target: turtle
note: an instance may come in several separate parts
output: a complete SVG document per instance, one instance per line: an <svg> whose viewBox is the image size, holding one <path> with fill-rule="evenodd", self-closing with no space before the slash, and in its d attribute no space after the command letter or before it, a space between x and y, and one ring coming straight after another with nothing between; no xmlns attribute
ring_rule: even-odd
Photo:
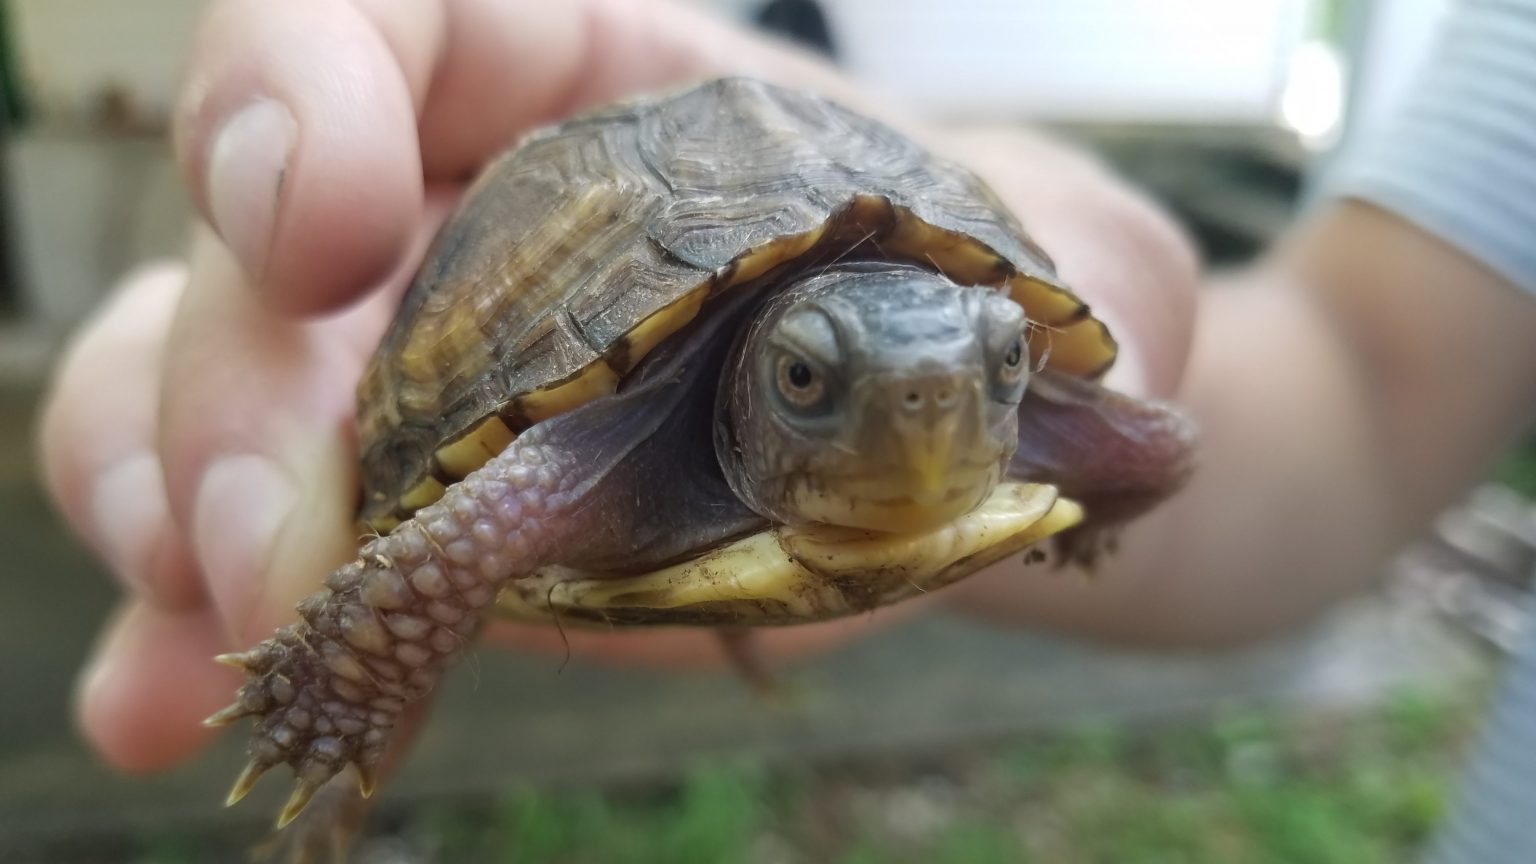
<svg viewBox="0 0 1536 864"><path fill-rule="evenodd" d="M297 607L298 619L252 649L218 658L248 673L233 704L208 719L212 726L255 717L248 762L227 799L236 803L268 768L286 762L298 778L277 822L283 828L335 774L350 765L365 796L405 706L426 696L490 614L566 625L715 627L731 641L753 629L853 615L950 584L1010 555L1054 552L1060 560L1094 561L1122 525L1175 492L1192 470L1196 427L1175 405L1124 396L1101 383L1118 352L1107 326L1058 277L1051 259L981 178L890 127L822 96L747 78L720 78L602 106L529 133L485 167L436 236L358 386L359 521L368 534L355 555Z"/></svg>

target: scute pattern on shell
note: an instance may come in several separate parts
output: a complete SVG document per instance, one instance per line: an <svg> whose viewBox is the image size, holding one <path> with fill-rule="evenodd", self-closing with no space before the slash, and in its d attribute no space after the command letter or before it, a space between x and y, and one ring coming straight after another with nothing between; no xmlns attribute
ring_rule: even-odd
<svg viewBox="0 0 1536 864"><path fill-rule="evenodd" d="M624 336L646 318L722 274L746 251L783 236L811 231L857 195L882 196L932 225L977 239L1024 275L1054 283L1052 265L983 182L964 169L935 158L895 130L816 97L745 79L723 79L670 95L631 101L534 133L490 166L437 239L358 389L364 516L386 511L433 470L432 451L498 414L514 433L530 422L517 414L517 397L566 381L603 362L621 376L639 359L628 353Z"/></svg>

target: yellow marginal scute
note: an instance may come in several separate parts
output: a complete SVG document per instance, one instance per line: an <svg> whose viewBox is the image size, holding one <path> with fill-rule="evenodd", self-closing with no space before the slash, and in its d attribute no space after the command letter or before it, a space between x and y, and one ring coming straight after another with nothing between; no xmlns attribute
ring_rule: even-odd
<svg viewBox="0 0 1536 864"><path fill-rule="evenodd" d="M426 476L408 490L400 499L399 506L413 512L438 500L445 492L445 488L442 482L431 476Z"/></svg>
<svg viewBox="0 0 1536 864"><path fill-rule="evenodd" d="M1082 301L1061 287L1042 280L1020 274L1008 281L1010 296L1024 308L1036 327L1028 337L1031 359L1038 364L1044 357L1047 368L1082 377L1095 377L1107 371L1116 358L1119 347L1103 323L1091 315Z"/></svg>
<svg viewBox="0 0 1536 864"><path fill-rule="evenodd" d="M1062 287L1045 280L1017 272L1012 264L972 237L932 225L904 208L896 208L897 220L882 245L886 252L920 263L925 262L959 284L1002 286L1040 328L1029 340L1032 359L1058 371L1081 376L1099 376L1112 365L1119 349L1105 326L1090 315L1083 301Z"/></svg>
<svg viewBox="0 0 1536 864"><path fill-rule="evenodd" d="M577 375L557 385L528 393L515 400L514 407L517 413L532 424L566 412L615 391L619 376L606 362L598 361L590 364Z"/></svg>
<svg viewBox="0 0 1536 864"><path fill-rule="evenodd" d="M358 527L366 534L370 533L381 536L389 533L400 524L402 520L392 513L386 513L369 519L363 520Z"/></svg>
<svg viewBox="0 0 1536 864"><path fill-rule="evenodd" d="M620 356L624 359L620 375L631 371L658 345L693 319L709 297L712 289L727 288L756 279L777 265L805 254L819 241L825 231L825 226L807 232L777 238L750 250L733 261L724 272L718 285L703 283L660 310L647 317L625 335Z"/></svg>
<svg viewBox="0 0 1536 864"><path fill-rule="evenodd" d="M647 317L625 335L623 342L624 374L636 367L646 355L665 339L683 327L697 315L709 294L709 284L703 283L678 299Z"/></svg>
<svg viewBox="0 0 1536 864"><path fill-rule="evenodd" d="M1096 378L1108 371L1116 356L1117 348L1106 327L1096 319L1091 318L1061 329L1043 327L1031 332L1028 337L1031 356L1037 363L1042 355L1046 357L1046 366L1051 369L1084 378Z"/></svg>
<svg viewBox="0 0 1536 864"><path fill-rule="evenodd" d="M961 285L980 285L999 284L1012 268L1000 259L995 252L970 237L929 224L903 208L897 208L897 218L893 229L881 245L889 253L937 268L946 277Z"/></svg>
<svg viewBox="0 0 1536 864"><path fill-rule="evenodd" d="M438 464L443 470L454 477L463 478L499 454L515 438L514 434L499 417L491 416L462 437L438 449L434 454Z"/></svg>
<svg viewBox="0 0 1536 864"><path fill-rule="evenodd" d="M825 230L824 226L798 234L783 236L757 246L735 260L730 271L730 278L720 286L727 287L748 282L761 276L777 265L805 254L819 241Z"/></svg>
<svg viewBox="0 0 1536 864"><path fill-rule="evenodd" d="M1085 316L1085 306L1081 300L1059 286L1038 278L1018 274L1008 280L1007 287L1010 297L1026 309L1031 319L1049 326L1061 328Z"/></svg>
<svg viewBox="0 0 1536 864"><path fill-rule="evenodd" d="M946 585L1080 522L1083 510L1074 502L1059 497L1054 486L1004 482L977 508L936 529L909 534L869 532L831 526L793 528L781 526L754 534L683 563L636 576L590 575L558 568L534 574L503 591L497 606L501 615L526 620L559 620L577 623L612 620L641 624L768 625L830 619L860 612Z"/></svg>

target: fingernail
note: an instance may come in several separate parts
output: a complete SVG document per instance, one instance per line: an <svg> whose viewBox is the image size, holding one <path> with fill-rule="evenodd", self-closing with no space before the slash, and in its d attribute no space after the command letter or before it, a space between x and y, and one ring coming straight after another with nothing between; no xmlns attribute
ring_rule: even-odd
<svg viewBox="0 0 1536 864"><path fill-rule="evenodd" d="M274 543L297 499L289 478L268 457L250 454L225 457L207 469L196 495L192 525L193 546L207 581L208 589L226 622L240 624L249 613L260 596L274 550Z"/></svg>
<svg viewBox="0 0 1536 864"><path fill-rule="evenodd" d="M108 689L113 686L118 673L116 656L104 645L98 645L81 669L74 686L74 701L77 707L77 712L82 715L91 712L97 704L103 702Z"/></svg>
<svg viewBox="0 0 1536 864"><path fill-rule="evenodd" d="M146 586L148 560L165 522L166 510L163 480L158 459L152 453L140 453L115 464L97 476L91 498L92 519L99 550L109 567L131 587L142 589Z"/></svg>
<svg viewBox="0 0 1536 864"><path fill-rule="evenodd" d="M217 622L206 608L188 613L168 613L132 600L117 609L106 623L89 659L75 682L75 722L98 754L119 770L136 773L163 769L185 758L210 736L196 721L223 703L238 684L238 676L209 662L208 657L227 645Z"/></svg>
<svg viewBox="0 0 1536 864"><path fill-rule="evenodd" d="M111 708L120 701L119 690L122 673L122 651L118 650L131 613L131 607L125 606L114 611L86 662L82 667L74 683L73 698L76 724L97 749L115 763L118 751L112 725L90 721L105 715L110 716Z"/></svg>
<svg viewBox="0 0 1536 864"><path fill-rule="evenodd" d="M210 209L215 228L252 278L259 278L265 267L286 170L297 135L297 123L286 106L276 100L264 99L246 106L226 121L214 138L209 155L207 184Z"/></svg>

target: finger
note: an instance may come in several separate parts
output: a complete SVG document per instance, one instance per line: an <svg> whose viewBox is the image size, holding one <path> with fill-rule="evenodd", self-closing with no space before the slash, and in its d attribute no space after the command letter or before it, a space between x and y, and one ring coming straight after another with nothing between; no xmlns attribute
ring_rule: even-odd
<svg viewBox="0 0 1536 864"><path fill-rule="evenodd" d="M786 46L744 33L686 5L631 0L419 0L273 4L264 0L225 0L213 7L196 39L175 131L182 167L195 201L275 308L293 313L331 309L356 297L397 259L405 233L419 211L424 163L428 177L462 179L532 126L598 102L700 76L739 73L820 89L850 101L869 102L826 65ZM418 126L425 157L417 150Z"/></svg>
<svg viewBox="0 0 1536 864"><path fill-rule="evenodd" d="M1121 356L1107 383L1132 394L1168 397L1178 391L1191 343L1198 296L1198 260L1191 240L1178 231L1175 221L1085 152L1015 129L958 132L947 137L942 147L982 175L1020 219L1026 230L1052 255L1062 279L1092 305L1095 314L1105 321L1121 346Z"/></svg>
<svg viewBox="0 0 1536 864"><path fill-rule="evenodd" d="M215 239L201 231L192 258L191 284L176 314L165 364L159 446L164 465L171 510L187 534L210 595L236 645L277 623L267 612L263 595L294 596L285 579L315 582L346 554L353 481L348 435L352 389L363 359L351 342L328 336L336 321L302 323L276 316L247 289L232 255Z"/></svg>
<svg viewBox="0 0 1536 864"><path fill-rule="evenodd" d="M447 202L435 198L402 265L366 303L325 319L301 322L272 313L246 286L231 253L205 230L194 243L190 284L175 318L165 361L159 444L172 514L185 531L209 594L235 645L246 645L293 618L293 606L355 549L355 459L352 428L355 382L393 312L408 273Z"/></svg>
<svg viewBox="0 0 1536 864"><path fill-rule="evenodd" d="M108 761L122 770L140 772L163 768L197 751L214 733L200 721L229 701L229 694L238 686L239 676L234 670L209 662L208 658L227 646L221 626L207 609L189 613L169 612L132 600L115 614L76 684L76 719L89 743Z"/></svg>
<svg viewBox="0 0 1536 864"><path fill-rule="evenodd" d="M665 0L568 0L556 4L539 0L446 0L448 11L440 61L420 123L424 163L429 176L465 177L533 126L620 97L707 76L742 74L816 90L869 108L873 102L827 64L785 44L750 33L711 16L693 6Z"/></svg>
<svg viewBox="0 0 1536 864"><path fill-rule="evenodd" d="M439 3L378 0L359 2L272 3L267 0L224 0L212 5L196 36L174 130L182 171L194 201L274 308L292 312L328 311L353 299L395 266L421 214L423 189L415 128L415 107L424 97L441 27Z"/></svg>
<svg viewBox="0 0 1536 864"><path fill-rule="evenodd" d="M183 607L195 604L201 596L199 582L179 532L170 517L161 468L155 445L160 362L172 315L187 280L184 267L163 263L130 276L74 340L45 401L41 415L40 458L47 487L72 527L97 553L124 585L164 607Z"/></svg>

